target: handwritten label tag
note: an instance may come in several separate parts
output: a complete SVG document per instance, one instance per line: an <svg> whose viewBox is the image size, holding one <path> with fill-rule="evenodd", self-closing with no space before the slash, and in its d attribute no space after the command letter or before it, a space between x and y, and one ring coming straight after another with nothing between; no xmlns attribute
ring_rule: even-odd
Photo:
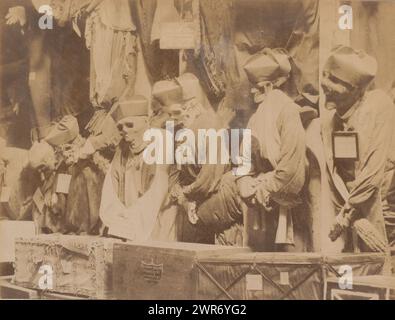
<svg viewBox="0 0 395 320"><path fill-rule="evenodd" d="M288 285L290 284L289 279L289 273L287 272L280 272L280 284L283 285Z"/></svg>
<svg viewBox="0 0 395 320"><path fill-rule="evenodd" d="M11 189L8 187L3 186L1 189L0 194L0 203L8 203L10 199L11 193Z"/></svg>
<svg viewBox="0 0 395 320"><path fill-rule="evenodd" d="M70 184L72 176L67 174L59 174L57 177L56 193L60 193L67 194L69 193Z"/></svg>
<svg viewBox="0 0 395 320"><path fill-rule="evenodd" d="M167 23L163 23L162 25L160 37L160 49L194 49L196 45L196 37L195 26L193 22L171 22Z"/></svg>
<svg viewBox="0 0 395 320"><path fill-rule="evenodd" d="M40 188L37 188L37 189L33 196L33 201L40 213L44 213L43 212L45 206L45 202L44 197L42 193Z"/></svg>
<svg viewBox="0 0 395 320"><path fill-rule="evenodd" d="M249 290L254 291L258 291L263 290L263 280L261 275L249 274L247 274L246 277L246 289Z"/></svg>
<svg viewBox="0 0 395 320"><path fill-rule="evenodd" d="M333 132L333 155L334 159L343 159L358 160L359 156L358 141L358 134L355 132Z"/></svg>
<svg viewBox="0 0 395 320"><path fill-rule="evenodd" d="M36 73L34 72L30 72L29 75L29 81L34 81L36 78Z"/></svg>
<svg viewBox="0 0 395 320"><path fill-rule="evenodd" d="M73 270L73 266L71 261L64 260L60 260L61 264L62 270L64 274L71 274Z"/></svg>

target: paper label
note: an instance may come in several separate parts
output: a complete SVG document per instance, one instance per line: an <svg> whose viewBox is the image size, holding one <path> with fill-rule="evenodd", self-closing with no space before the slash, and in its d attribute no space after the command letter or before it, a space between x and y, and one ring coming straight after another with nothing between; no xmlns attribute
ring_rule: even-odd
<svg viewBox="0 0 395 320"><path fill-rule="evenodd" d="M282 244L287 243L287 221L288 215L286 210L281 210L281 207L280 210L278 220L278 224L275 241L276 244Z"/></svg>
<svg viewBox="0 0 395 320"><path fill-rule="evenodd" d="M290 284L289 279L289 273L287 272L280 272L280 284L283 285L288 285Z"/></svg>
<svg viewBox="0 0 395 320"><path fill-rule="evenodd" d="M66 274L71 274L73 270L72 266L72 262L70 261L65 260L61 260L61 264L63 273Z"/></svg>
<svg viewBox="0 0 395 320"><path fill-rule="evenodd" d="M195 26L193 22L171 22L169 23L163 23L162 25L160 37L160 49L178 49L176 50L185 49L194 49L196 45L196 37Z"/></svg>
<svg viewBox="0 0 395 320"><path fill-rule="evenodd" d="M349 159L358 160L358 138L357 133L353 132L335 132L333 135L333 155L334 159Z"/></svg>
<svg viewBox="0 0 395 320"><path fill-rule="evenodd" d="M256 291L263 290L263 280L261 275L249 274L247 274L246 277L246 288L247 290Z"/></svg>
<svg viewBox="0 0 395 320"><path fill-rule="evenodd" d="M36 78L36 73L34 72L30 72L29 75L29 81L34 81Z"/></svg>
<svg viewBox="0 0 395 320"><path fill-rule="evenodd" d="M44 196L43 195L40 188L37 188L37 189L33 196L33 201L40 213L44 213L43 212L45 204Z"/></svg>
<svg viewBox="0 0 395 320"><path fill-rule="evenodd" d="M67 194L69 193L70 184L72 176L67 174L59 174L57 177L56 193L60 193Z"/></svg>
<svg viewBox="0 0 395 320"><path fill-rule="evenodd" d="M10 199L11 193L11 189L9 187L5 187L5 186L1 188L0 195L0 203L8 203Z"/></svg>

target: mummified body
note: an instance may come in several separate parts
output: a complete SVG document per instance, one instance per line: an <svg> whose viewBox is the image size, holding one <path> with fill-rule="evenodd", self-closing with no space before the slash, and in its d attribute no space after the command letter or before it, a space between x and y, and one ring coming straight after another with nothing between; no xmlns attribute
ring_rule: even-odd
<svg viewBox="0 0 395 320"><path fill-rule="evenodd" d="M230 171L230 165L221 163L220 149L222 143L217 143L217 164L197 164L197 154L192 155L192 163L176 165L171 168L170 181L170 198L178 210L178 241L212 244L215 242L215 236L227 230L242 220L241 207L241 200L238 194L235 178ZM170 119L175 122L178 130L185 128L190 129L197 137L199 129L210 129L219 130L224 128L223 123L215 112L208 106L203 104L205 100L200 91L200 85L198 79L193 74L185 74L175 81L160 81L154 85L153 96L161 105L163 112L167 114ZM198 150L199 146L195 145L189 149ZM176 148L176 153L182 148ZM234 244L233 240L228 244Z"/></svg>
<svg viewBox="0 0 395 320"><path fill-rule="evenodd" d="M367 87L374 78L377 71L377 63L374 58L348 47L339 47L334 49L325 66L322 86L326 96L326 107L331 110L328 117L323 119L322 135L325 148L327 167L332 188L332 196L337 214L337 221L331 233L333 240L341 235L345 245L345 249L349 251L357 249L368 251L376 250L363 241L364 234L359 233L357 238L351 236L354 231L361 231L359 227L351 228L360 219L367 219L370 224L370 229L375 230L374 235L381 242L385 242L386 238L382 207L381 190L384 176L390 156L391 139L393 135L394 107L390 98L381 90L367 91ZM343 151L338 147L337 136L358 137L353 140L349 138L346 150L355 150L355 154L347 156L337 154Z"/></svg>
<svg viewBox="0 0 395 320"><path fill-rule="evenodd" d="M254 101L259 104L257 111L250 120L248 126L252 131L252 169L250 174L237 180L241 195L249 208L249 213L244 223L247 224L250 245L258 250L271 251L310 251L311 235L306 223L306 213L303 209L303 191L306 180L306 154L305 135L300 116L300 107L293 102L285 93L278 89L287 80L291 67L286 54L280 50L271 50L267 49L251 58L247 63L244 68L253 87Z"/></svg>
<svg viewBox="0 0 395 320"><path fill-rule="evenodd" d="M105 234L131 240L143 240L155 237L155 227L162 204L166 199L168 188L168 179L167 166L153 165L148 165L144 162L143 153L147 145L143 140L144 133L148 128L148 102L143 96L136 96L124 101L120 101L111 115L116 123L122 137L121 141L116 151L115 155L107 172L103 187L100 209L100 217L106 228Z"/></svg>

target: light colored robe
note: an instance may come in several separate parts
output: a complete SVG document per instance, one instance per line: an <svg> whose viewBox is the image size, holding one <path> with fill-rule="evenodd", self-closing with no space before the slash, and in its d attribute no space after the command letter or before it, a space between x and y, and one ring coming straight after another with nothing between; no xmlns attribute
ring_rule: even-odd
<svg viewBox="0 0 395 320"><path fill-rule="evenodd" d="M389 151L393 134L394 114L394 106L389 97L380 89L365 93L363 100L353 107L353 112L341 121L333 110L322 122L322 136L323 140L328 173L332 191L332 199L337 215L347 201L361 216L368 219L385 238L385 230L382 207L381 190L384 177L385 168L389 159ZM353 169L347 171L354 174L355 178L344 182L338 173L339 169L346 171L344 168L337 168L332 153L332 132L339 129L339 123L343 124L345 128L358 132L359 161L355 161ZM352 250L349 245L351 241L346 239L347 250Z"/></svg>
<svg viewBox="0 0 395 320"><path fill-rule="evenodd" d="M269 193L270 197L276 204L278 215L277 225L274 240L276 245L296 245L296 236L301 239L309 232L300 228L300 237L294 234L295 230L293 223L296 213L293 209L302 203L301 198L301 193L305 183L306 169L306 151L305 132L300 117L299 111L300 107L293 102L286 94L279 90L272 90L265 98L249 121L248 127L251 131L253 137L252 146L252 175L264 173L264 188ZM299 251L305 251L305 241L301 240L301 244L297 246ZM274 213L267 213L267 215L274 215Z"/></svg>
<svg viewBox="0 0 395 320"><path fill-rule="evenodd" d="M143 241L151 238L157 223L160 213L162 205L165 200L168 193L168 175L166 166L154 165L149 166L144 163L142 151L138 154L125 156L120 146L116 153L104 181L100 210L100 217L105 226L109 228L108 234L132 240Z"/></svg>

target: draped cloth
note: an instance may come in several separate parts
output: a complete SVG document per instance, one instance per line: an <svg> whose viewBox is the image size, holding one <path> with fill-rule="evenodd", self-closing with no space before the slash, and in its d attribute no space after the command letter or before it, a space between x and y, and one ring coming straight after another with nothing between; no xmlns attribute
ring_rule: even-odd
<svg viewBox="0 0 395 320"><path fill-rule="evenodd" d="M6 217L12 220L25 220L31 217L30 209L27 209L31 202L31 198L39 182L37 175L30 174L27 179L23 179L28 175L24 172L27 156L27 150L12 148L4 148L0 156L0 160L5 162L4 172L0 172L0 188L4 186L10 188L10 196L8 206L0 205L0 217Z"/></svg>
<svg viewBox="0 0 395 320"><path fill-rule="evenodd" d="M242 1L235 1L233 10L235 17L234 33L237 62L240 74L237 86L233 84L234 97L231 103L240 111L237 120L244 128L255 109L255 105L251 98L249 82L242 67L250 57L264 48L284 48L290 53L292 66L291 76L283 89L291 98L296 98L300 93L305 92L316 94L319 87L318 81L319 71L319 21L318 0L297 0L293 1L283 0L269 0L263 1L246 0Z"/></svg>
<svg viewBox="0 0 395 320"><path fill-rule="evenodd" d="M353 161L352 166L334 160L332 153L332 134L338 127L339 118L333 110L327 117L323 118L322 127L322 134L328 172L332 191L331 196L337 212L347 203L357 210L359 214L369 220L384 237L385 230L381 195L381 191L385 170L388 162L391 140L393 136L394 110L393 104L389 97L381 90L375 90L366 93L349 117L342 119L343 127L351 128L358 133L359 160Z"/></svg>
<svg viewBox="0 0 395 320"><path fill-rule="evenodd" d="M173 78L179 76L179 55L177 50L160 50L158 39L162 22L174 22L179 20L179 16L173 4L173 0L146 0L142 1L138 0L131 0L131 5L132 15L136 25L141 45L142 54L144 58L144 62L149 80L153 83L167 77Z"/></svg>
<svg viewBox="0 0 395 320"><path fill-rule="evenodd" d="M91 90L90 97L93 104L98 105L105 103L110 103L117 99L129 89L133 93L136 78L137 64L137 37L135 33L136 27L132 19L130 5L128 0L118 0L115 5L112 0L103 0L87 19L85 35L88 48L91 50Z"/></svg>
<svg viewBox="0 0 395 320"><path fill-rule="evenodd" d="M99 234L100 225L99 212L102 184L103 186L104 175L97 167L88 160L84 160L73 166L67 166L63 164L49 177L42 183L35 184L36 189L38 187L44 198L46 203L42 210L38 208L34 200L32 212L33 218L39 228L44 232L69 234L68 233L95 235ZM71 179L68 194L56 193L57 178L57 174L66 174L71 176ZM24 175L23 180L26 185L30 178L28 170ZM56 202L48 205L54 197L56 195ZM25 201L27 205L30 202Z"/></svg>
<svg viewBox="0 0 395 320"><path fill-rule="evenodd" d="M317 94L319 90L319 0L305 0L301 2L299 11L296 18L295 25L288 41L286 48L293 59L294 64L292 72L293 80L299 93L306 92L313 94Z"/></svg>
<svg viewBox="0 0 395 320"><path fill-rule="evenodd" d="M294 244L292 213L290 209L300 204L299 194L304 186L305 180L305 167L306 167L304 130L301 123L299 113L299 106L293 103L291 99L279 90L270 91L264 101L259 106L256 112L251 118L247 127L252 130L252 135L258 140L261 158L268 160L274 170L265 173L263 181L265 190L269 192L270 196L279 206L279 217L275 243L278 244Z"/></svg>
<svg viewBox="0 0 395 320"><path fill-rule="evenodd" d="M153 167L154 173L151 183L147 184L143 194L128 205L125 205L120 196L122 192L114 185L114 166L120 165L113 160L104 180L100 210L100 217L103 222L109 229L109 234L131 240L136 240L141 241L149 239L154 231L161 208L168 192L168 178L167 167L158 165ZM129 189L129 193L124 195L124 199L130 197L134 192ZM133 183L129 184L134 190L137 186ZM140 179L143 180L148 177L140 176ZM120 159L117 154L114 159ZM151 175L146 171L148 175Z"/></svg>
<svg viewBox="0 0 395 320"><path fill-rule="evenodd" d="M28 148L31 142L29 138L31 100L28 91L28 63L29 59L28 44L26 33L22 34L20 25L7 25L5 17L10 7L21 5L27 5L26 1L18 0L3 0L0 4L0 104L0 136L6 139L9 145L21 148ZM14 108L17 103L19 106L19 114L14 113Z"/></svg>
<svg viewBox="0 0 395 320"><path fill-rule="evenodd" d="M292 72L292 80L300 93L306 86L312 87L318 92L318 85L319 65L318 61L319 55L319 0L300 0L296 1L278 0L268 0L263 2L257 1L238 1L235 5L236 9L235 28L236 46L242 51L248 51L251 55L266 47L271 48L276 48L280 47L288 50L295 63Z"/></svg>
<svg viewBox="0 0 395 320"><path fill-rule="evenodd" d="M239 76L235 52L233 45L234 43L234 14L232 1L224 0L213 1L207 0L200 0L199 10L200 16L200 45L194 52L190 51L189 54L194 55L193 64L207 94L212 101L217 101L233 91L234 84L238 82ZM233 106L228 107L233 109Z"/></svg>
<svg viewBox="0 0 395 320"><path fill-rule="evenodd" d="M213 193L217 191L221 179L224 174L229 169L229 165L218 163L216 164L206 164L202 165L198 164L190 164L182 165L181 169L176 171L174 176L174 180L184 186L188 185L190 189L189 196L190 199L199 203L204 201ZM220 130L223 126L221 121L215 112L211 109L206 109L197 117L189 129L193 131L197 138L199 130L207 130L211 129ZM217 158L219 162L221 158L220 149L222 144L218 142L217 147ZM209 154L208 152L209 148L207 148L207 160ZM196 151L200 147L196 144Z"/></svg>
<svg viewBox="0 0 395 320"><path fill-rule="evenodd" d="M180 241L213 244L215 231L222 231L237 219L238 211L237 203L234 200L237 193L235 186L231 179L226 178L226 172L230 169L228 164L216 163L218 164L186 164L179 167L174 166L172 173L170 177L172 187L177 184L183 187L188 186L189 191L187 197L189 201L196 202L199 221L196 225L192 225L186 217L184 210L183 205L179 206L178 228ZM201 113L194 122L188 129L192 130L197 138L199 129L211 129L220 130L223 126L222 121L214 111L210 108L204 109L202 107ZM219 162L221 158L220 152L221 144L218 140L217 149L217 158ZM209 159L209 148L206 148L207 155L206 159ZM198 143L194 150L199 150L200 147ZM198 152L196 154L196 161L198 158Z"/></svg>
<svg viewBox="0 0 395 320"><path fill-rule="evenodd" d="M67 199L66 205L65 220L66 230L77 234L86 233L93 235L98 234L100 226L99 211L101 198L101 194L104 178L104 173L88 160L82 161L71 167L69 171L72 176L69 193Z"/></svg>

